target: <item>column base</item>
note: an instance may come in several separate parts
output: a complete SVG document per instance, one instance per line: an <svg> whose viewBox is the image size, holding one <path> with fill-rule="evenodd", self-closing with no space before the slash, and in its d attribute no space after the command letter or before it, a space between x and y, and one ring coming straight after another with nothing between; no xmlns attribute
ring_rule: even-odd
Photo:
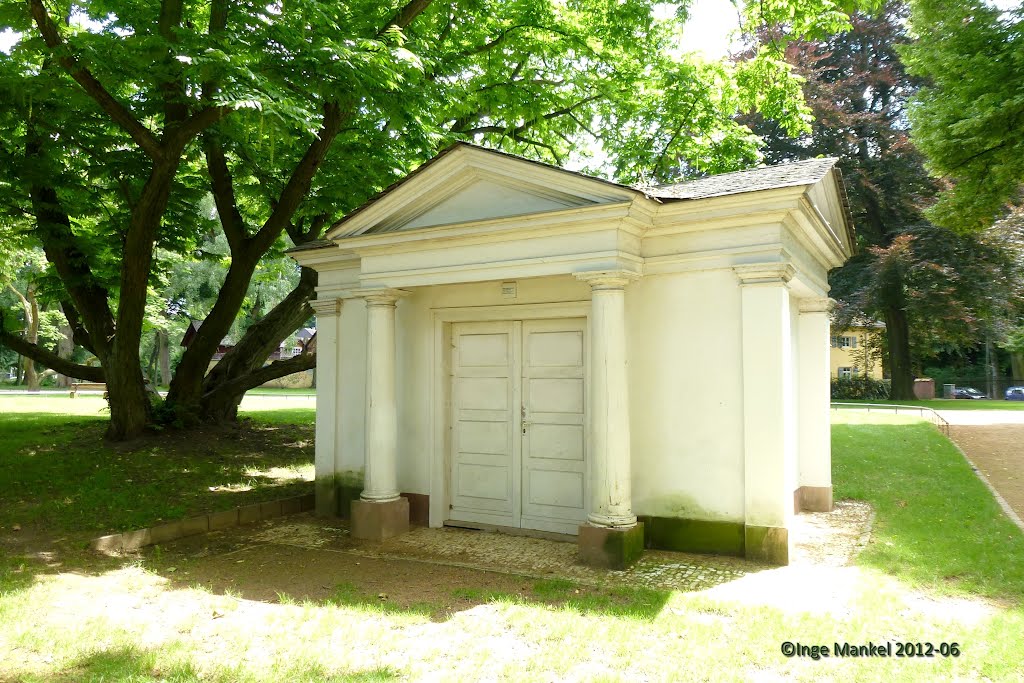
<svg viewBox="0 0 1024 683"><path fill-rule="evenodd" d="M409 531L410 508L408 498L399 498L396 500L380 503L357 500L351 501L351 512L350 533L352 538L368 540L382 540L405 533Z"/></svg>
<svg viewBox="0 0 1024 683"><path fill-rule="evenodd" d="M802 486L797 489L797 499L799 507L798 511L819 512L831 512L833 508L832 486L822 487Z"/></svg>
<svg viewBox="0 0 1024 683"><path fill-rule="evenodd" d="M620 570L626 568L635 562L641 556L644 546L644 527L641 522L634 526L617 528L599 527L587 524L579 526L578 541L579 559L586 565L595 567Z"/></svg>
<svg viewBox="0 0 1024 683"><path fill-rule="evenodd" d="M745 542L745 557L752 560L764 562L775 565L785 566L789 564L789 537L787 528L775 527L745 526L744 530Z"/></svg>

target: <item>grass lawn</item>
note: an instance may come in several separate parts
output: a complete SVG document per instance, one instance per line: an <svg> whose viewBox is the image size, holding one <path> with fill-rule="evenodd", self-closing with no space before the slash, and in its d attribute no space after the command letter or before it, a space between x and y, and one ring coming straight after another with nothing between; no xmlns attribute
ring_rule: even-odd
<svg viewBox="0 0 1024 683"><path fill-rule="evenodd" d="M299 397L315 397L316 393L316 388L264 388L260 387L248 391L246 396L258 396Z"/></svg>
<svg viewBox="0 0 1024 683"><path fill-rule="evenodd" d="M1012 401L985 399L977 400L955 399L909 400L900 401L890 400L844 400L837 402L851 403L922 406L938 410L1024 410L1024 401Z"/></svg>
<svg viewBox="0 0 1024 683"><path fill-rule="evenodd" d="M1019 680L1024 669L1024 607L1024 537L1002 514L956 450L929 424L908 418L839 413L833 428L836 497L867 499L878 512L872 539L853 567L794 567L760 571L707 593L595 588L556 578L542 580L467 573L457 582L440 582L427 597L400 603L387 594L387 570L370 581L344 581L328 587L329 597L313 599L295 593L284 580L276 598L256 599L187 580L206 560L175 557L153 550L140 557L81 564L82 558L5 557L0 570L0 680L58 681L260 681L513 680L517 681L750 680L852 681ZM93 516L79 493L94 472L77 465L83 477L65 476L60 462L123 456L86 445L101 422L79 403L70 416L13 411L0 403L0 430L15 454L0 456L0 463L28 464L42 481L26 484L46 500L70 499L60 514L35 516L40 531L59 535L75 515ZM784 657L779 650L784 641L815 644L887 642L958 643L959 657L889 658ZM304 429L297 412L278 415L268 405L251 426L278 450L292 441L265 435ZM31 523L35 502L12 503L6 494L0 506L0 543L7 539L11 522ZM236 445L217 438L175 466L179 479ZM827 596L810 611L780 607L778 593L813 591ZM161 469L148 467L131 470L159 481ZM219 481L238 482L240 472L231 469ZM159 508L163 502L140 496L140 505ZM19 468L5 465L3 481ZM418 573L437 571L423 564Z"/></svg>
<svg viewBox="0 0 1024 683"><path fill-rule="evenodd" d="M71 399L65 396L0 396L0 479L5 490L0 512L0 528L20 524L22 532L94 537L105 533L149 526L158 522L263 501L312 492L314 408L296 406L294 401L247 397L242 407L247 426L185 434L169 433L141 440L127 448L104 445L101 438L106 422L106 401L95 395Z"/></svg>

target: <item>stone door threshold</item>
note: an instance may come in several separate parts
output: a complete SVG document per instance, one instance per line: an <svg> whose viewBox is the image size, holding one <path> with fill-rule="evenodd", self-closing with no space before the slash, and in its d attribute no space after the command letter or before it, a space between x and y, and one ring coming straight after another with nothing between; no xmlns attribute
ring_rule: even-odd
<svg viewBox="0 0 1024 683"><path fill-rule="evenodd" d="M511 527L484 523L447 520L443 523L443 527L448 527L518 536L573 543L577 543L577 536L568 534L516 527Z"/></svg>

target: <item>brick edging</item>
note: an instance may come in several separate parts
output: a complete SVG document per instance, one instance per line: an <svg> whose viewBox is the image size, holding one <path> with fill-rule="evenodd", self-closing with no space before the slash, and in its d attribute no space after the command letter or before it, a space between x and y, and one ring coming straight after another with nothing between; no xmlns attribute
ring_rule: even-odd
<svg viewBox="0 0 1024 683"><path fill-rule="evenodd" d="M102 552L133 551L149 545L167 542L189 536L253 523L259 521L314 509L314 493L306 495L253 504L167 523L158 526L108 535L93 539L88 545L90 549Z"/></svg>

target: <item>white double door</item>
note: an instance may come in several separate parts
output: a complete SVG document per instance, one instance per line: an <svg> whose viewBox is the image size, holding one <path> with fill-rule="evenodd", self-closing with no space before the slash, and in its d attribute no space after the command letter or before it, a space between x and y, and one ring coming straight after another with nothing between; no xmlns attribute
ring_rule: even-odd
<svg viewBox="0 0 1024 683"><path fill-rule="evenodd" d="M585 519L589 488L585 439L585 407L586 319L562 319L464 323L452 325L451 449L449 499L449 521L479 523L574 534Z"/></svg>

